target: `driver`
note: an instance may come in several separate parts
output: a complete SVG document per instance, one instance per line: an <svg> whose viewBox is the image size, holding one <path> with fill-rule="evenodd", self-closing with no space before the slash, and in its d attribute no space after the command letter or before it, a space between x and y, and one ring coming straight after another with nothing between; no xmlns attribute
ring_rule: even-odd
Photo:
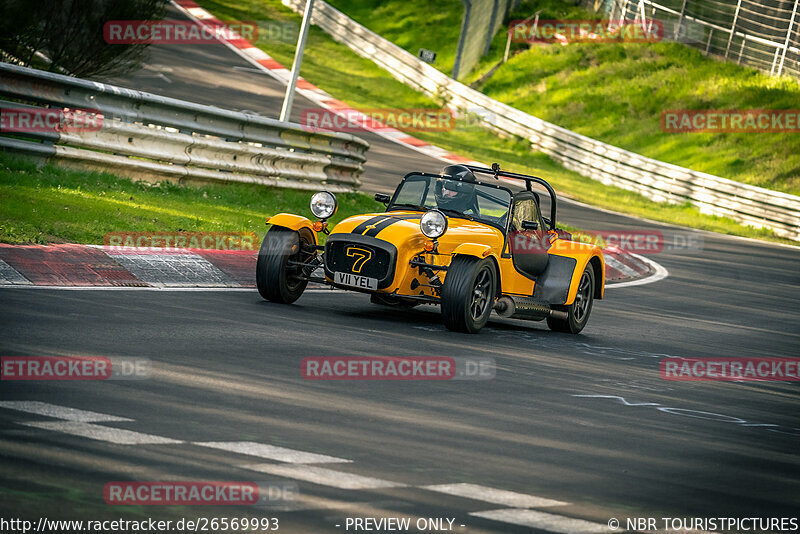
<svg viewBox="0 0 800 534"><path fill-rule="evenodd" d="M441 178L437 179L435 186L435 197L438 208L452 210L463 213L471 209L477 216L478 212L476 202L475 185L477 181L474 175L467 167L460 165L451 165L444 168L440 173Z"/></svg>

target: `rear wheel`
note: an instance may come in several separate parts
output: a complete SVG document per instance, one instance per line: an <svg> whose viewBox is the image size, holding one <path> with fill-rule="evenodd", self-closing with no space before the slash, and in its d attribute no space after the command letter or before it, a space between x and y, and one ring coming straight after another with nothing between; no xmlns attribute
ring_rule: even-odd
<svg viewBox="0 0 800 534"><path fill-rule="evenodd" d="M295 301L301 296L307 285L307 274L298 263L307 263L313 260L316 255L315 242L312 233L305 227L298 232L281 227L273 226L267 233L261 245L258 257L256 271L256 279L258 291L264 299L279 303L289 304Z"/></svg>
<svg viewBox="0 0 800 534"><path fill-rule="evenodd" d="M481 260L470 256L456 256L448 268L441 294L441 311L444 324L449 330L472 333L477 333L487 323L493 307L497 281L495 269L490 259Z"/></svg>
<svg viewBox="0 0 800 534"><path fill-rule="evenodd" d="M549 317L547 323L550 329L554 331L576 334L580 332L586 325L592 308L594 295L594 272L591 264L588 263L581 277L574 302L568 306L553 306L556 309L567 312L568 316L566 320Z"/></svg>

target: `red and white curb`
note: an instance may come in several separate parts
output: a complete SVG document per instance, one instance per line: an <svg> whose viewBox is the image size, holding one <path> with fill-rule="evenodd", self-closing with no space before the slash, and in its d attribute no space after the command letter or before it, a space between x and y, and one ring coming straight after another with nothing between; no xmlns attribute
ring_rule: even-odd
<svg viewBox="0 0 800 534"><path fill-rule="evenodd" d="M70 244L48 245L16 245L0 244L0 287L124 289L138 288L184 290L213 289L250 289L255 287L256 250L222 250L133 248ZM623 252L610 247L605 251L607 288L623 287L653 282L666 276L666 270L644 257ZM325 287L319 284L311 284L311 289Z"/></svg>
<svg viewBox="0 0 800 534"><path fill-rule="evenodd" d="M484 164L466 158L425 142L397 129L385 125L363 114L345 103L338 100L323 90L299 76L296 92L322 108L330 111L343 118L349 123L356 123L359 127L411 149L448 163L455 163L484 166ZM290 70L251 43L232 32L214 32L218 40L256 68L269 75L285 85L289 82ZM224 22L220 20L191 0L172 0L173 5L196 22L211 29L224 25Z"/></svg>

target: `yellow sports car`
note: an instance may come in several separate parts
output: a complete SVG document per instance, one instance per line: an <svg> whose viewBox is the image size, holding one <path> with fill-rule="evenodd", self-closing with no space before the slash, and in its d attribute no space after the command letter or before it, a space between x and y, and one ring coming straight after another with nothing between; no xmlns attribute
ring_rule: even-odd
<svg viewBox="0 0 800 534"><path fill-rule="evenodd" d="M504 171L495 163L491 168L450 164L438 174L415 172L406 175L392 196L376 193L375 199L387 205L385 212L351 216L329 229L327 221L337 210L335 195L324 190L311 196L311 211L319 220L313 222L305 217L283 213L267 219L271 226L259 250L256 276L258 291L267 300L289 304L299 298L310 280L344 289L368 293L375 304L408 307L423 303L440 305L444 323L450 330L477 333L487 322L493 309L499 316L533 320L546 320L552 330L578 334L588 321L594 299L603 299L606 269L600 247L571 240L570 234L556 228L556 192L541 178ZM520 180L526 189L515 192L499 183ZM324 246L318 244L317 233L329 235ZM542 201L549 205L549 218L542 217ZM548 193L543 201L534 189L534 184ZM476 173L493 178L491 182L476 180ZM322 267L325 277L314 273Z"/></svg>

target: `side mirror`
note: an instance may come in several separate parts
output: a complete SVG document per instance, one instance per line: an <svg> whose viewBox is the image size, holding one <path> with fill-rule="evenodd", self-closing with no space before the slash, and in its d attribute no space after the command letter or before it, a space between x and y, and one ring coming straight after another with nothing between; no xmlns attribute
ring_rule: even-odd
<svg viewBox="0 0 800 534"><path fill-rule="evenodd" d="M526 230L538 230L539 226L538 222L534 221L523 220L521 224L523 229Z"/></svg>
<svg viewBox="0 0 800 534"><path fill-rule="evenodd" d="M375 200L384 204L388 204L389 203L391 199L390 195L385 194L381 193L377 193L373 196Z"/></svg>

